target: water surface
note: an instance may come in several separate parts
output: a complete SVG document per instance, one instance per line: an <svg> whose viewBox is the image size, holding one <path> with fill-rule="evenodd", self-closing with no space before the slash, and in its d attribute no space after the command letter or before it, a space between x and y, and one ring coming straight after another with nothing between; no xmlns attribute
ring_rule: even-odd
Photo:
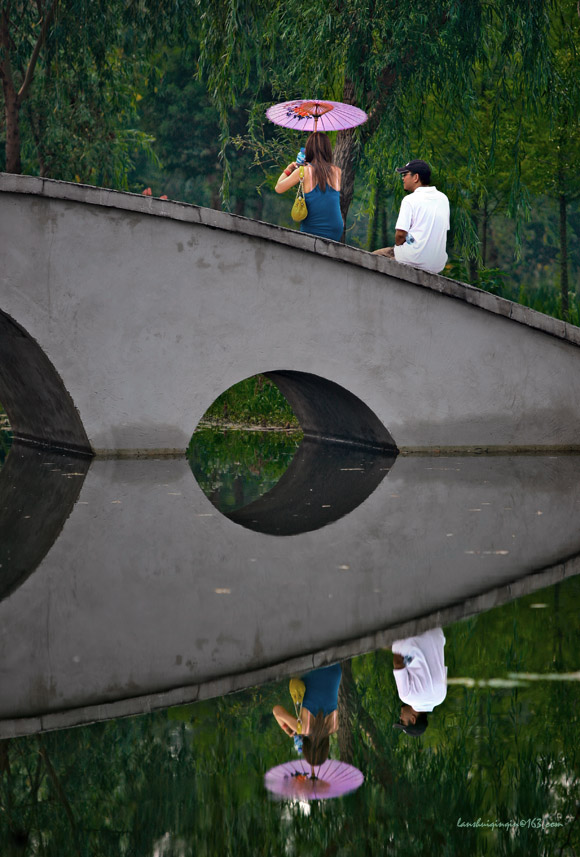
<svg viewBox="0 0 580 857"><path fill-rule="evenodd" d="M409 854L413 853L574 855L579 846L578 703L580 457L390 457L303 442L293 434L201 435L189 461L185 459L91 461L14 445L0 474L0 844L7 855L147 854L156 857L226 854ZM265 770L294 756L293 746L271 717L273 704L290 705L288 677L339 660L343 663L339 734L331 738L331 757L346 759L365 772L364 786L345 798L319 803L271 801L262 785ZM400 707L392 671L392 641L443 626L449 682L446 700L433 711L426 734L416 740L393 729Z"/></svg>

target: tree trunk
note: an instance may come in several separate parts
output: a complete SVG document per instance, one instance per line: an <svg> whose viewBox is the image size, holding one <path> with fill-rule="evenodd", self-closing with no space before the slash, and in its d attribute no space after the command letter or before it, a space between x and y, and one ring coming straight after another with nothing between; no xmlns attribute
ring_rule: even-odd
<svg viewBox="0 0 580 857"><path fill-rule="evenodd" d="M388 228L387 211L386 197L384 185L382 186L381 201L381 220L380 224L381 232L381 240L380 247L384 247L389 246Z"/></svg>
<svg viewBox="0 0 580 857"><path fill-rule="evenodd" d="M21 159L20 122L20 107L29 94L39 56L48 31L52 23L59 0L52 0L52 5L42 13L42 7L39 3L39 13L42 18L42 26L33 48L32 54L23 74L23 80L19 90L14 81L10 56L12 47L12 40L10 34L11 23L8 8L3 9L0 21L0 43L3 49L0 53L0 76L2 80L5 104L6 130L6 171L19 174L22 172Z"/></svg>
<svg viewBox="0 0 580 857"><path fill-rule="evenodd" d="M374 197L374 212L372 217L369 221L369 225L367 235L367 249L371 251L388 246L387 213L385 185L384 179L381 173L378 174L375 188Z"/></svg>
<svg viewBox="0 0 580 857"><path fill-rule="evenodd" d="M264 202L264 198L261 194L257 197L255 205L254 218L260 221L263 219Z"/></svg>
<svg viewBox="0 0 580 857"><path fill-rule="evenodd" d="M20 107L17 93L5 82L3 89L4 90L6 133L6 172L19 174L22 172L21 159L21 149L19 119Z"/></svg>
<svg viewBox="0 0 580 857"><path fill-rule="evenodd" d="M354 141L354 128L338 131L333 161L342 170L340 200L342 217L344 222L344 230L342 238L343 244L345 240L347 216L354 194L355 174L356 167ZM353 82L346 78L343 89L343 103L354 104L355 91Z"/></svg>
<svg viewBox="0 0 580 857"><path fill-rule="evenodd" d="M381 200L380 187L380 181L378 178L374 191L374 211L372 216L369 221L367 236L367 249L370 251L377 249L377 244L378 230L380 211Z"/></svg>
<svg viewBox="0 0 580 857"><path fill-rule="evenodd" d="M6 773L10 776L11 770L10 766L9 747L9 738L4 740L0 741L0 775Z"/></svg>
<svg viewBox="0 0 580 857"><path fill-rule="evenodd" d="M340 200L341 212L344 223L344 230L342 240L344 243L345 237L348 211L352 202L354 191L355 179L354 144L354 129L348 129L338 132L337 139L334 151L334 163L342 170Z"/></svg>
<svg viewBox="0 0 580 857"><path fill-rule="evenodd" d="M487 243L488 223L489 217L488 206L488 202L487 197L484 202L482 221L482 263L483 267L487 267Z"/></svg>
<svg viewBox="0 0 580 857"><path fill-rule="evenodd" d="M561 193L559 196L559 229L560 251L560 282L562 315L563 319L569 321L569 291L568 272L567 249L567 199L565 194Z"/></svg>
<svg viewBox="0 0 580 857"><path fill-rule="evenodd" d="M473 257L467 260L468 274L468 281L472 284L476 285L478 281L477 258ZM472 207L472 219L476 233L479 233L479 206L476 202Z"/></svg>
<svg viewBox="0 0 580 857"><path fill-rule="evenodd" d="M354 721L356 709L356 690L353 679L351 661L349 660L342 663L342 675L338 697L338 720L339 724L338 741L341 761L352 764L354 753L353 739Z"/></svg>

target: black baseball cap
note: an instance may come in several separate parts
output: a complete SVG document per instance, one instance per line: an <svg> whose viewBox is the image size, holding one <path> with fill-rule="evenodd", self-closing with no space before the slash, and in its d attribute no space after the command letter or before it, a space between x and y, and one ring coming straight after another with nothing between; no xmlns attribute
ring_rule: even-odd
<svg viewBox="0 0 580 857"><path fill-rule="evenodd" d="M417 724L413 724L405 725L398 722L393 724L393 728L404 732L409 735L414 737L418 737L424 733L426 729L428 724L424 722Z"/></svg>
<svg viewBox="0 0 580 857"><path fill-rule="evenodd" d="M393 724L393 728L405 732L405 733L414 737L418 737L424 733L428 725L427 712L416 712L417 715L415 723L403 724L400 720Z"/></svg>
<svg viewBox="0 0 580 857"><path fill-rule="evenodd" d="M417 159L412 160L402 167L396 168L396 171L399 173L409 172L414 173L419 173L426 172L431 173L431 169L428 163L423 160Z"/></svg>

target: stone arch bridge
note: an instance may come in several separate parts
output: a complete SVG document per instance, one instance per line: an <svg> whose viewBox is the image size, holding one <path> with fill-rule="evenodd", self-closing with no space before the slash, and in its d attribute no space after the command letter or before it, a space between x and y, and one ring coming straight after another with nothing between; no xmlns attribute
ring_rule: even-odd
<svg viewBox="0 0 580 857"><path fill-rule="evenodd" d="M174 202L38 178L0 174L0 397L18 439L91 454L155 454L183 451L203 413L221 392L248 376L264 372L277 383L294 409L307 436L399 450L484 451L580 450L580 329L460 283L380 258L361 250L221 212Z"/></svg>

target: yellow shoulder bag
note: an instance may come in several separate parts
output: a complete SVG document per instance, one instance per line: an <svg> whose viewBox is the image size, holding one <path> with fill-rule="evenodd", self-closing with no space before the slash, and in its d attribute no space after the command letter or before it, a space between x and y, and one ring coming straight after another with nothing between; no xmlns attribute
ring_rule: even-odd
<svg viewBox="0 0 580 857"><path fill-rule="evenodd" d="M308 214L304 193L303 183L304 179L304 166L300 166L299 171L299 183L296 198L292 208L291 215L292 219L296 222L300 222L306 218Z"/></svg>

